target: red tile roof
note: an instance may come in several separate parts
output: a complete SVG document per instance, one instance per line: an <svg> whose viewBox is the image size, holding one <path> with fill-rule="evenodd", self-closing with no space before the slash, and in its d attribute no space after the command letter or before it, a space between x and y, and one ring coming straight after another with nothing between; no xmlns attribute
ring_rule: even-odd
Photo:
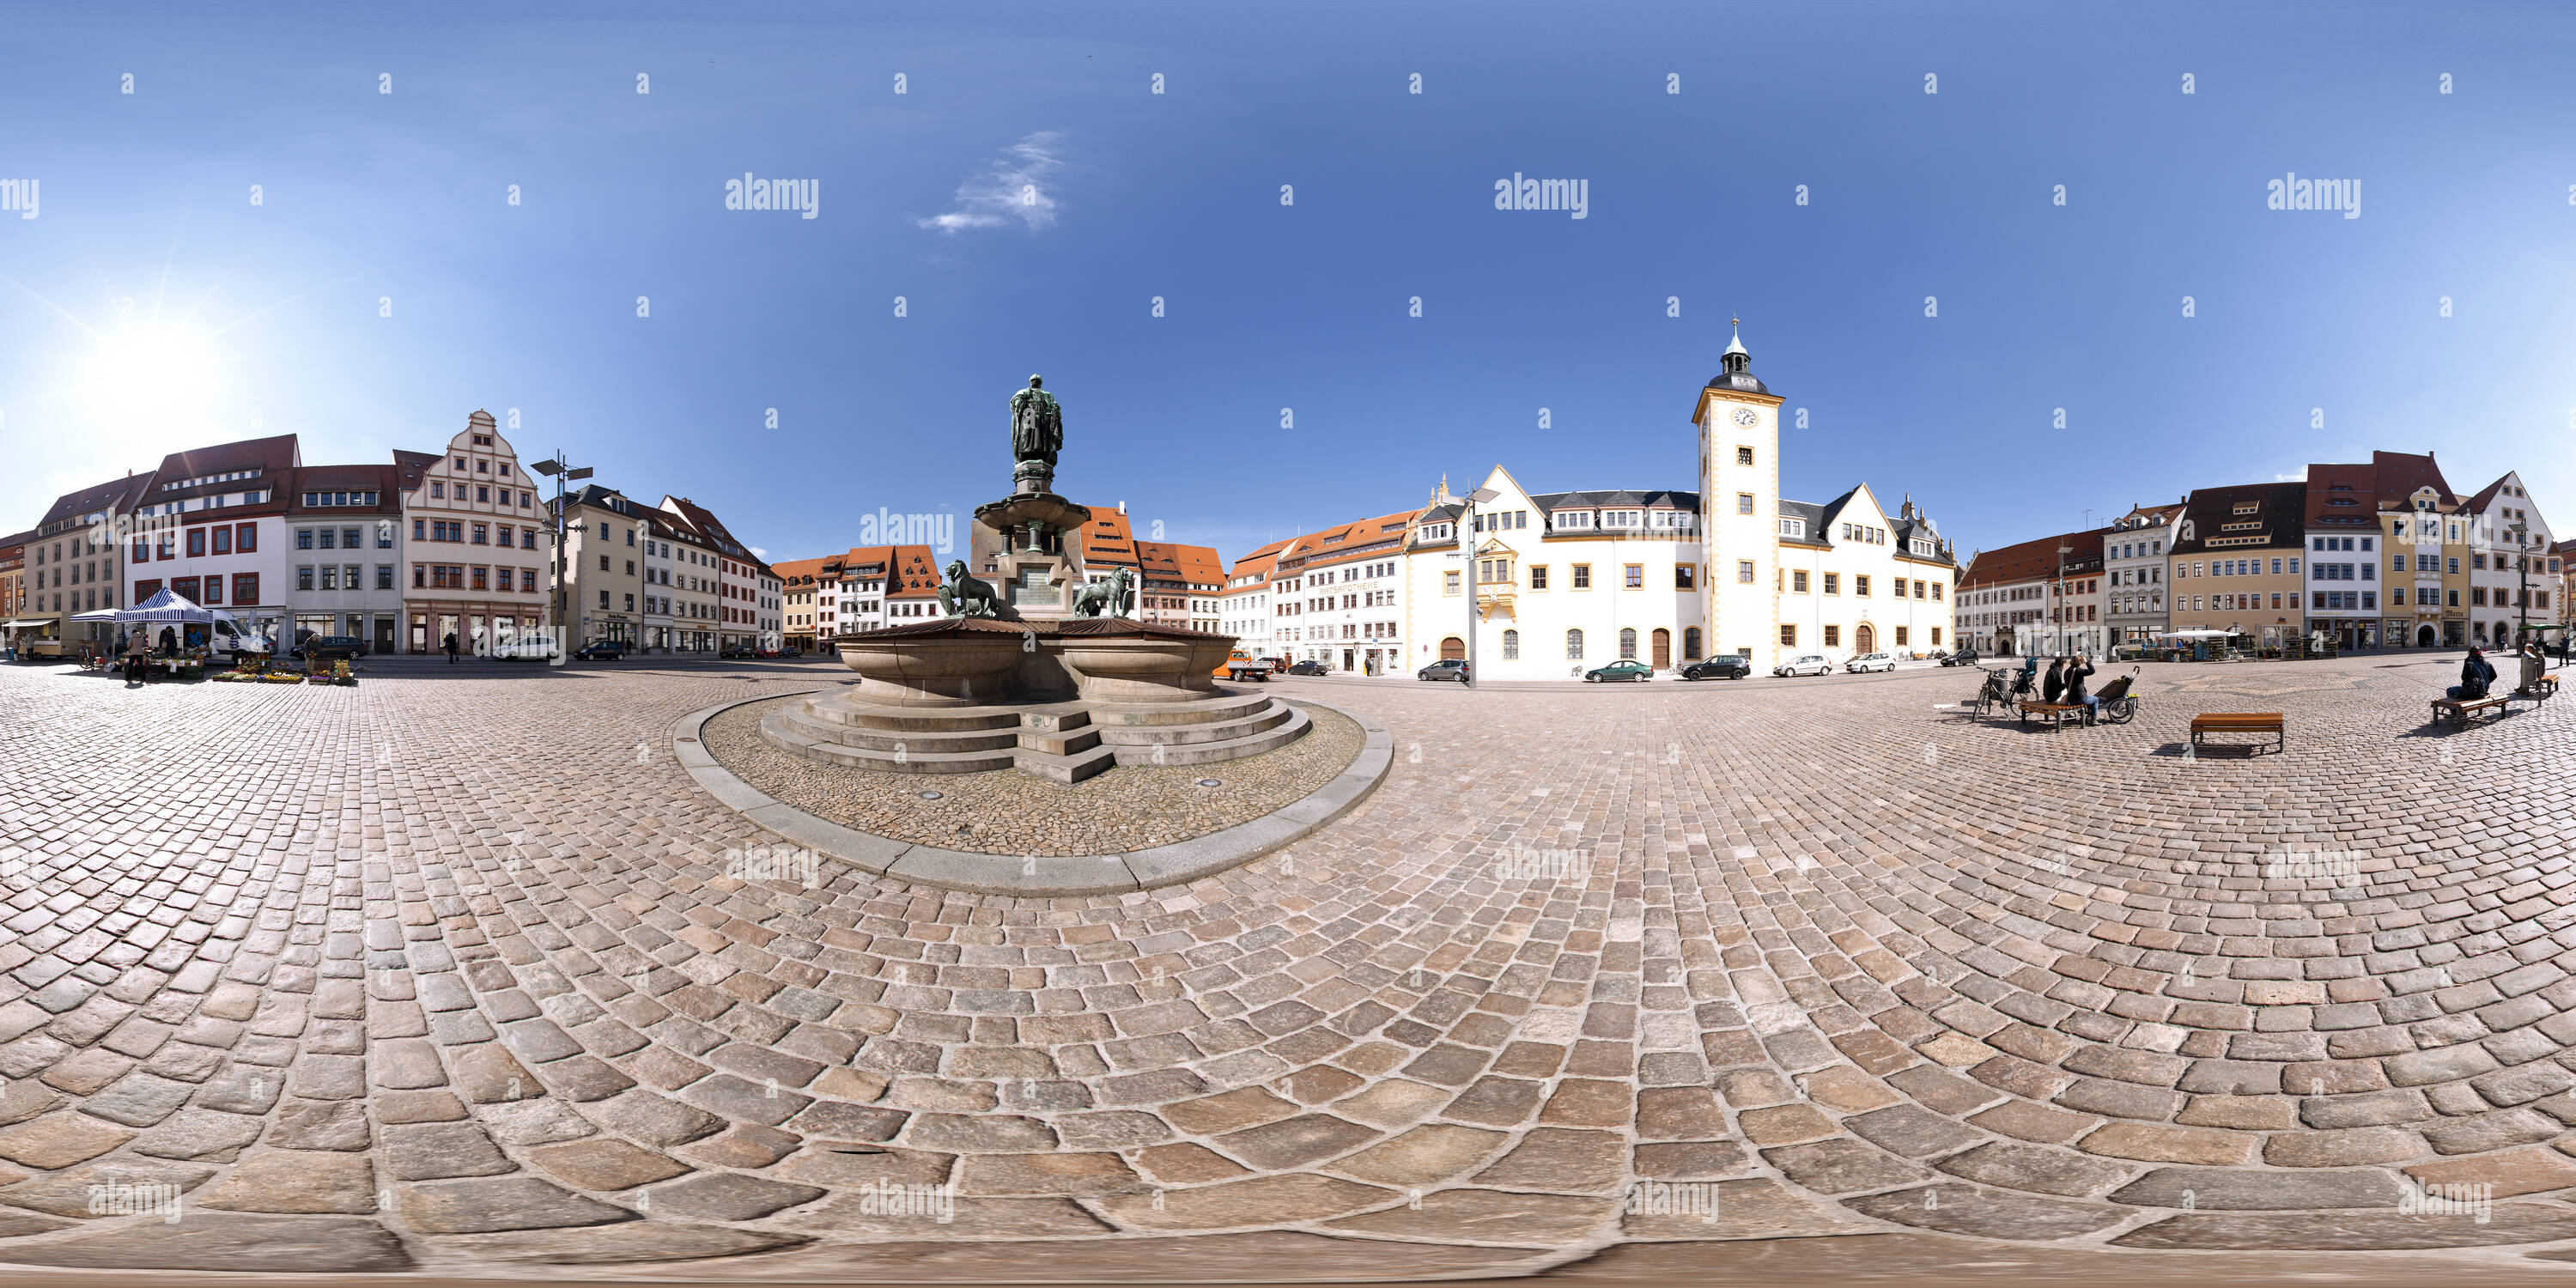
<svg viewBox="0 0 2576 1288"><path fill-rule="evenodd" d="M884 593L888 599L926 599L935 597L944 575L934 552L928 545L881 545L852 548L843 558L845 568L882 564L886 568Z"/></svg>
<svg viewBox="0 0 2576 1288"><path fill-rule="evenodd" d="M1296 537L1280 552L1277 561L1281 575L1290 574L1312 567L1333 566L1360 559L1387 557L1399 553L1405 528L1418 512L1406 511L1338 525Z"/></svg>
<svg viewBox="0 0 2576 1288"><path fill-rule="evenodd" d="M2106 527L2035 539L1990 551L1978 552L1959 583L1960 591L2055 577L2060 567L2060 546L2072 547L2074 553L2064 557L2069 566L2083 560L2088 551L2098 561L2103 541L2113 530Z"/></svg>
<svg viewBox="0 0 2576 1288"><path fill-rule="evenodd" d="M1110 567L1125 566L1141 570L1136 543L1125 513L1113 507L1092 507L1093 519L1078 531L1082 562L1087 565L1095 563Z"/></svg>

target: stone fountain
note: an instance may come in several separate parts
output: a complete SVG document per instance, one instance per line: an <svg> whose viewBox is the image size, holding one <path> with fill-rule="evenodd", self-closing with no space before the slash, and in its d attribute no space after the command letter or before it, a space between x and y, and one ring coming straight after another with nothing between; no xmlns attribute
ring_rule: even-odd
<svg viewBox="0 0 2576 1288"><path fill-rule="evenodd" d="M1065 541L1091 520L1091 511L1051 491L1062 435L1060 406L1035 375L1011 400L1014 491L976 509L968 561L947 564L939 598L945 616L841 637L839 655L861 678L854 688L791 705L765 718L760 731L771 744L809 759L879 770L937 775L1014 768L1061 783L1079 781L1117 764L1202 764L1260 754L1291 743L1312 727L1304 713L1255 690L1222 688L1214 680L1237 638L1135 620L1133 575L1124 568L1088 584L1078 543Z"/></svg>

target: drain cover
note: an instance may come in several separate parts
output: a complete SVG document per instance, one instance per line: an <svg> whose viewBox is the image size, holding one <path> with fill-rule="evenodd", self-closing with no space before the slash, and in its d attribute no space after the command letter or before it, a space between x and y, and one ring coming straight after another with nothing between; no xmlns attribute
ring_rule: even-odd
<svg viewBox="0 0 2576 1288"><path fill-rule="evenodd" d="M926 790L919 793L920 798L928 800L936 800L943 798L943 793L931 790Z"/></svg>
<svg viewBox="0 0 2576 1288"><path fill-rule="evenodd" d="M1221 786L1221 780L1210 778L1204 778L1197 781L1197 785L1204 787L1214 787Z"/></svg>

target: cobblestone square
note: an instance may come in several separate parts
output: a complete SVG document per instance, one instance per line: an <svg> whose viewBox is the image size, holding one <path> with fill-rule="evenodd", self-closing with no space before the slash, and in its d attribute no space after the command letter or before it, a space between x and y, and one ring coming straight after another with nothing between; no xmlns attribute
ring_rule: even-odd
<svg viewBox="0 0 2576 1288"><path fill-rule="evenodd" d="M825 863L813 883L726 875L776 839L696 787L672 759L672 721L709 705L846 681L836 663L374 666L356 688L124 685L50 666L0 667L0 882L0 1264L28 1268L881 1279L1343 1278L1761 1274L1785 1265L2008 1265L2089 1277L2176 1278L2223 1250L2230 1273L2362 1272L2318 1253L2403 1252L2378 1273L2545 1277L2576 1251L2576 913L2570 705L2556 700L2454 733L2424 722L2457 657L2428 651L2289 663L2144 667L2133 724L2031 731L1966 715L1971 671L1606 686L1283 680L1391 730L1394 770L1359 808L1292 846L1210 879L1111 898L1010 899L923 888ZM2285 753L2191 755L2192 714L2282 711ZM100 1201L170 1196L177 1220Z"/></svg>

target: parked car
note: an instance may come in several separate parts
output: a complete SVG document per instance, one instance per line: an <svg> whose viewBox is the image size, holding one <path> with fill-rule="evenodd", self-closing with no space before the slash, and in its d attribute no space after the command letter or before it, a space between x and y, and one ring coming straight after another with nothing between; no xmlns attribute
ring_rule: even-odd
<svg viewBox="0 0 2576 1288"><path fill-rule="evenodd" d="M297 661L314 660L331 661L342 660L362 654L366 651L366 644L362 639L352 636L333 635L307 637L290 650L289 656Z"/></svg>
<svg viewBox="0 0 2576 1288"><path fill-rule="evenodd" d="M1895 661L1891 654L1884 652L1873 652L1856 656L1846 662L1844 669L1851 673L1862 673L1874 671L1892 671L1895 667Z"/></svg>
<svg viewBox="0 0 2576 1288"><path fill-rule="evenodd" d="M620 640L597 640L584 645L572 655L579 660L621 660L629 648L627 642Z"/></svg>
<svg viewBox="0 0 2576 1288"><path fill-rule="evenodd" d="M1832 673L1832 664L1821 655L1804 655L1774 668L1774 676L1822 675Z"/></svg>
<svg viewBox="0 0 2576 1288"><path fill-rule="evenodd" d="M1428 681L1433 680L1454 681L1465 683L1469 680L1468 664L1462 659L1443 659L1421 669L1417 674L1419 679Z"/></svg>
<svg viewBox="0 0 2576 1288"><path fill-rule="evenodd" d="M491 648L489 656L502 660L548 661L559 657L562 651L559 644L548 634L533 633L498 643Z"/></svg>
<svg viewBox="0 0 2576 1288"><path fill-rule="evenodd" d="M1330 668L1320 662L1309 659L1292 663L1287 668L1287 674L1295 675L1320 676L1330 674Z"/></svg>
<svg viewBox="0 0 2576 1288"><path fill-rule="evenodd" d="M1955 652L1944 654L1936 652L1935 656L1943 667L1967 665L1972 666L1979 663L1979 654L1972 648L1963 648Z"/></svg>
<svg viewBox="0 0 2576 1288"><path fill-rule="evenodd" d="M1270 664L1275 673L1287 673L1290 669L1290 663L1286 658L1273 656L1259 659Z"/></svg>
<svg viewBox="0 0 2576 1288"><path fill-rule="evenodd" d="M735 645L721 648L718 653L719 659L749 659L755 656L756 650L748 646Z"/></svg>
<svg viewBox="0 0 2576 1288"><path fill-rule="evenodd" d="M1734 655L1722 655L1702 661L1688 664L1679 673L1680 678L1687 680L1716 679L1745 679L1750 673L1750 660Z"/></svg>
<svg viewBox="0 0 2576 1288"><path fill-rule="evenodd" d="M1619 660L1586 672L1584 678L1586 682L1630 681L1640 682L1650 680L1653 674L1653 668L1635 660Z"/></svg>

